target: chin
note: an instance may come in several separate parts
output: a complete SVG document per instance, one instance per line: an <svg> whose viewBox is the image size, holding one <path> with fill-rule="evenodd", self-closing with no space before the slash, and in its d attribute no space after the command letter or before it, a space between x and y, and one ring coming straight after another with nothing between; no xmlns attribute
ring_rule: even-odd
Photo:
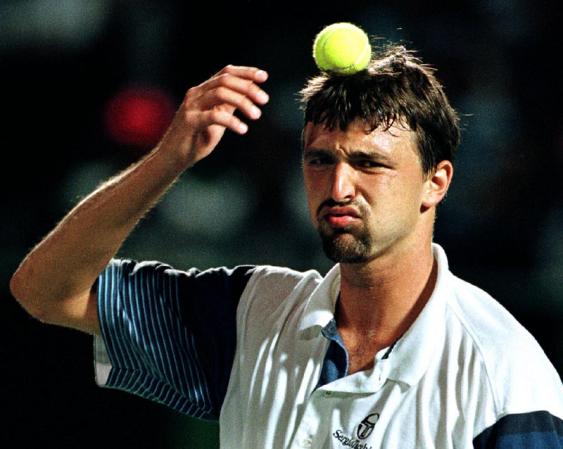
<svg viewBox="0 0 563 449"><path fill-rule="evenodd" d="M337 263L346 263L355 264L364 263L370 261L373 257L372 245L369 239L361 238L347 234L334 234L330 236L320 233L324 252L329 259Z"/></svg>

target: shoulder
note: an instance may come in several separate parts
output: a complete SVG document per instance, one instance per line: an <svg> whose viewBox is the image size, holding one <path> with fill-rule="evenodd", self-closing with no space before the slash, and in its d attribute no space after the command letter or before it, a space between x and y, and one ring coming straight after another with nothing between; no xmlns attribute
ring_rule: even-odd
<svg viewBox="0 0 563 449"><path fill-rule="evenodd" d="M537 343L530 333L518 322L508 310L484 290L451 274L450 281L452 288L453 296L448 303L450 309L474 341L477 346L487 353L497 352L501 348L505 348L507 344L513 344L537 347Z"/></svg>
<svg viewBox="0 0 563 449"><path fill-rule="evenodd" d="M228 292L236 296L256 296L257 292L262 297L267 297L271 299L282 299L297 288L316 285L322 278L316 270L301 272L289 268L265 265L240 265L233 267L215 267L202 270L198 268L179 269L158 261L139 261L128 259L112 259L100 277L100 282L104 288L113 292L120 291L128 292L143 289L161 289L181 292L189 291L191 297L199 292L209 297L214 293L223 293Z"/></svg>
<svg viewBox="0 0 563 449"><path fill-rule="evenodd" d="M450 281L454 295L448 303L449 308L482 353L487 358L504 355L503 359L516 360L534 355L543 354L543 352L535 339L514 317L509 311L489 294L480 288L451 274ZM518 347L519 351L507 358L506 350L513 347Z"/></svg>
<svg viewBox="0 0 563 449"><path fill-rule="evenodd" d="M195 267L187 269L179 269L165 263L154 260L139 261L131 259L123 259L113 258L101 274L101 278L107 282L118 283L125 285L132 284L139 287L147 285L157 285L161 287L163 283L179 283L180 286L187 282L192 286L196 284L209 287L215 286L220 287L226 282L235 282L240 281L244 284L252 275L256 267L252 265L241 265L233 267L217 267L202 269Z"/></svg>
<svg viewBox="0 0 563 449"><path fill-rule="evenodd" d="M562 385L558 374L537 341L514 317L509 311L485 291L451 274L450 282L453 292L448 308L454 321L459 325L483 368L496 405L497 413L501 414L526 412L532 410L548 410L558 416L563 416Z"/></svg>
<svg viewBox="0 0 563 449"><path fill-rule="evenodd" d="M255 267L243 296L250 298L260 296L274 302L280 301L285 299L289 296L296 293L303 295L307 295L321 282L322 278L320 274L314 270L310 270L303 272L284 267L263 265Z"/></svg>
<svg viewBox="0 0 563 449"><path fill-rule="evenodd" d="M281 317L290 315L295 308L303 305L312 292L322 280L322 276L315 270L309 270L303 272L284 267L263 265L255 267L242 295L239 307L239 319L243 320L259 318L265 322L269 320L276 323Z"/></svg>
<svg viewBox="0 0 563 449"><path fill-rule="evenodd" d="M284 267L264 265L254 267L252 278L249 283L262 288L267 287L273 287L275 291L292 291L298 284L307 283L316 284L322 280L321 275L315 270L309 270L303 272Z"/></svg>

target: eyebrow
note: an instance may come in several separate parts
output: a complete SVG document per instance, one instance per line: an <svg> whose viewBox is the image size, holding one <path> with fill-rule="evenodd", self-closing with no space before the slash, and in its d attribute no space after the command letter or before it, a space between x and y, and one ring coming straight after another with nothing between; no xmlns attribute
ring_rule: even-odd
<svg viewBox="0 0 563 449"><path fill-rule="evenodd" d="M387 163L391 164L393 160L387 156L374 151L356 150L347 153L346 159L351 160L368 159L383 163ZM324 156L335 157L335 152L331 150L318 148L305 148L303 152L303 157L315 157Z"/></svg>
<svg viewBox="0 0 563 449"><path fill-rule="evenodd" d="M368 159L375 160L381 162L391 163L392 159L385 155L374 151L355 150L350 153L348 157L353 160L356 159Z"/></svg>

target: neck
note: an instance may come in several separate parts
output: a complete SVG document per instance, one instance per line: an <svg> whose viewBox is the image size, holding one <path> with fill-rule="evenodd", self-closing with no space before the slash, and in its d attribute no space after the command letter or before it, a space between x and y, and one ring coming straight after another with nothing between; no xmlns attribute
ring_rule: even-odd
<svg viewBox="0 0 563 449"><path fill-rule="evenodd" d="M433 257L431 246L429 242L418 247L394 253L385 254L365 264L341 264L341 290L337 313L338 326L341 333L369 339L376 348L383 348L395 342L412 324L430 297L435 285L437 274L437 267Z"/></svg>

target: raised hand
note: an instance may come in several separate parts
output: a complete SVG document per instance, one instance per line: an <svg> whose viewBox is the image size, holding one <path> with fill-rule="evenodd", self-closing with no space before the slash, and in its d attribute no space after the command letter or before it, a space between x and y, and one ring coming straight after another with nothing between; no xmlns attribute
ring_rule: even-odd
<svg viewBox="0 0 563 449"><path fill-rule="evenodd" d="M269 99L268 95L258 86L269 78L266 72L257 68L229 65L204 82L188 90L167 132L159 145L162 150L176 152L180 156L187 166L191 166L211 153L222 137L227 128L239 134L245 134L249 126L234 114L237 109L250 119L255 120L261 116L260 106L266 104Z"/></svg>

